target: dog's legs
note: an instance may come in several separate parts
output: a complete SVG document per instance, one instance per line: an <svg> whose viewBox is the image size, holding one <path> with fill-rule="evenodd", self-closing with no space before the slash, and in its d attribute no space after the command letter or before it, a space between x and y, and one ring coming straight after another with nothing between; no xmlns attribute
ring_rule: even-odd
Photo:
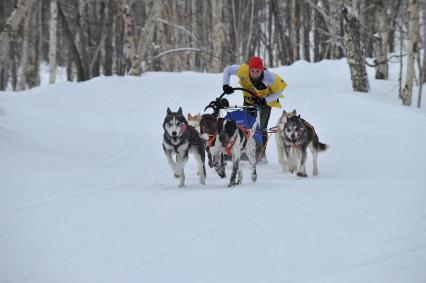
<svg viewBox="0 0 426 283"><path fill-rule="evenodd" d="M200 184L205 184L206 176L205 166L204 161L205 156L202 156L204 152L204 151L200 154L199 152L195 151L194 150L194 155L196 159L198 167L198 171L200 178Z"/></svg>
<svg viewBox="0 0 426 283"><path fill-rule="evenodd" d="M210 168L213 168L213 163L212 156L210 151L210 147L207 147L206 149L208 160L208 164Z"/></svg>
<svg viewBox="0 0 426 283"><path fill-rule="evenodd" d="M254 183L255 181L256 183L257 177L256 165L254 164L252 166L252 170L251 179Z"/></svg>
<svg viewBox="0 0 426 283"><path fill-rule="evenodd" d="M236 176L239 170L239 158L233 158L233 166L230 181L228 185L228 187L232 187L236 185Z"/></svg>
<svg viewBox="0 0 426 283"><path fill-rule="evenodd" d="M288 160L287 155L285 151L285 149L283 145L278 143L281 143L277 140L276 145L277 145L278 159L280 165L281 165L283 173L288 171L288 167L287 160ZM277 137L277 139L280 138L281 137Z"/></svg>
<svg viewBox="0 0 426 283"><path fill-rule="evenodd" d="M306 170L307 149L306 147L305 147L303 147L298 150L297 151L298 156L299 160L299 164L298 169L297 176L302 177L307 177Z"/></svg>
<svg viewBox="0 0 426 283"><path fill-rule="evenodd" d="M241 168L239 165L238 173L238 177L236 185L240 185L242 183L243 177L243 173Z"/></svg>
<svg viewBox="0 0 426 283"><path fill-rule="evenodd" d="M287 165L288 171L291 173L295 173L293 172L297 169L296 166L296 158L295 154L296 154L292 148L288 146L285 146L284 148L284 152L286 156L287 161Z"/></svg>
<svg viewBox="0 0 426 283"><path fill-rule="evenodd" d="M174 173L175 178L179 178L178 167L175 161L173 160L172 155L172 150L170 150L164 149L164 152L167 158L169 164Z"/></svg>
<svg viewBox="0 0 426 283"><path fill-rule="evenodd" d="M188 159L188 155L186 154L178 154L177 157L177 169L179 173L180 179L179 187L184 187L185 185L185 180L184 167Z"/></svg>
<svg viewBox="0 0 426 283"><path fill-rule="evenodd" d="M313 175L316 176L319 174L318 169L317 160L318 152L313 145L312 141L309 145L310 150L312 154L313 162Z"/></svg>

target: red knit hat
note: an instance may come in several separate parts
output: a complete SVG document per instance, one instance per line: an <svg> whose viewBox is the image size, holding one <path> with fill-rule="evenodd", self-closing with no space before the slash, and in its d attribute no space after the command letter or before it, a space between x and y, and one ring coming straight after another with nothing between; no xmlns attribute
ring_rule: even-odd
<svg viewBox="0 0 426 283"><path fill-rule="evenodd" d="M259 57L253 56L255 57L251 57L249 61L249 69L258 69L263 70L264 68L263 62L261 58Z"/></svg>

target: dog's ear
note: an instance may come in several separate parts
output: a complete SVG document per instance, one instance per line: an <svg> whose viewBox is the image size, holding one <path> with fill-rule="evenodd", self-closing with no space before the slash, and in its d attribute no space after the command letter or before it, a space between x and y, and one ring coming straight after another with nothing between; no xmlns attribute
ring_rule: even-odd
<svg viewBox="0 0 426 283"><path fill-rule="evenodd" d="M171 114L172 112L168 106L167 110L167 114Z"/></svg>
<svg viewBox="0 0 426 283"><path fill-rule="evenodd" d="M300 118L300 114L296 117Z"/></svg>
<svg viewBox="0 0 426 283"><path fill-rule="evenodd" d="M189 112L188 115L188 119L192 119L193 117Z"/></svg>
<svg viewBox="0 0 426 283"><path fill-rule="evenodd" d="M178 112L180 114L182 114L182 107L179 107Z"/></svg>

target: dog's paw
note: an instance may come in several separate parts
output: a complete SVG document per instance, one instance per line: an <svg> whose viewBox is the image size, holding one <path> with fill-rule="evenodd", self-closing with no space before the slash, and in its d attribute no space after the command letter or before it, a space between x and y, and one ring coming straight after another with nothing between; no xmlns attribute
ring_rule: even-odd
<svg viewBox="0 0 426 283"><path fill-rule="evenodd" d="M299 177L307 177L308 175L307 174L302 172L298 172L297 175Z"/></svg>
<svg viewBox="0 0 426 283"><path fill-rule="evenodd" d="M236 184L228 184L228 188L235 188L236 186Z"/></svg>
<svg viewBox="0 0 426 283"><path fill-rule="evenodd" d="M174 177L176 178L180 178L180 175L176 173L174 173Z"/></svg>

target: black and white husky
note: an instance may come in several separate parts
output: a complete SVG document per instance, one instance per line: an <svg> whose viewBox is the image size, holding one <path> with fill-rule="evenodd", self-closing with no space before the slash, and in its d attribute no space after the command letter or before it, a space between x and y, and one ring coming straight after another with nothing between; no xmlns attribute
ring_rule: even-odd
<svg viewBox="0 0 426 283"><path fill-rule="evenodd" d="M206 175L205 166L205 140L201 139L197 130L193 127L189 125L182 113L182 109L181 106L177 112L172 112L168 107L166 116L163 123L164 132L163 141L163 150L172 169L176 178L180 178L179 188L185 186L185 180L184 167L188 159L189 152L193 153L198 164L198 173L200 177L200 183L205 184ZM172 156L174 153L177 157L175 162Z"/></svg>
<svg viewBox="0 0 426 283"><path fill-rule="evenodd" d="M287 113L284 111L278 122L278 130L276 139L279 161L284 171L287 170L292 173L297 170L297 176L302 177L307 177L306 170L307 148L309 146L313 159L313 176L318 175L318 170L317 159L318 153L327 150L329 146L320 142L314 128L307 122L298 115L296 115L295 109L292 113Z"/></svg>
<svg viewBox="0 0 426 283"><path fill-rule="evenodd" d="M213 157L216 167L215 165L216 170L225 170L224 165L222 165L220 169L217 166L223 160L222 155L226 154L231 158L233 166L229 184L228 187L232 187L242 183L243 175L240 165L241 154L245 153L247 156L252 169L251 179L254 183L257 179L256 164L256 144L253 136L257 125L257 122L253 126L251 130L237 125L235 121L231 120L226 120L222 118L218 118L218 133L214 149ZM218 172L220 176L222 172ZM238 180L237 177L237 172L238 174Z"/></svg>

